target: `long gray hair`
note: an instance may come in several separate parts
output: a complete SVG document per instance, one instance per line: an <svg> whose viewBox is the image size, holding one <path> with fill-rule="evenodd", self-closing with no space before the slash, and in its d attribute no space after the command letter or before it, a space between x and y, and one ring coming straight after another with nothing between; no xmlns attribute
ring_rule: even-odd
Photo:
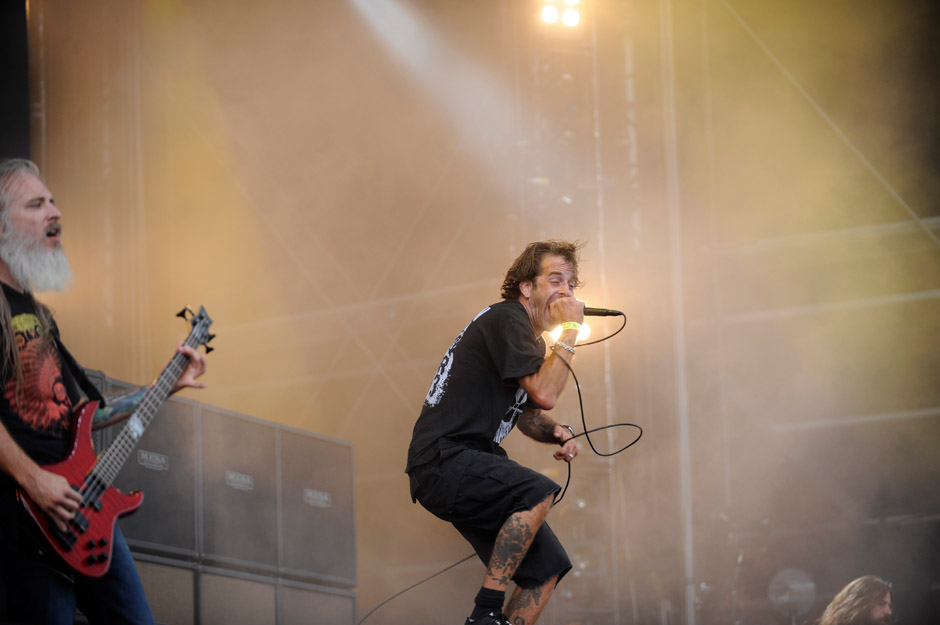
<svg viewBox="0 0 940 625"><path fill-rule="evenodd" d="M10 306L5 296L0 296L0 356L3 361L0 365L1 383L13 375L16 381L16 391L18 396L23 376L22 363L12 327ZM22 176L31 175L41 179L39 167L30 160L22 158L0 159L0 221L4 230L12 226L7 212L11 201L12 184ZM31 292L24 293L31 299L42 328L43 347L47 349L52 343L52 313L47 307L36 300Z"/></svg>

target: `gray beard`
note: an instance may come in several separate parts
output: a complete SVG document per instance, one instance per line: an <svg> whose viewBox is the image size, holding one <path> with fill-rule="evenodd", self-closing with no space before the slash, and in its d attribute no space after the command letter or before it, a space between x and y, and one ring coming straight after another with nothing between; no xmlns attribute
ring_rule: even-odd
<svg viewBox="0 0 940 625"><path fill-rule="evenodd" d="M22 233L7 223L0 237L0 257L7 265L13 278L23 290L31 292L50 291L64 291L72 284L72 273L63 248L59 246L51 250L45 248L41 241L37 241L29 235Z"/></svg>

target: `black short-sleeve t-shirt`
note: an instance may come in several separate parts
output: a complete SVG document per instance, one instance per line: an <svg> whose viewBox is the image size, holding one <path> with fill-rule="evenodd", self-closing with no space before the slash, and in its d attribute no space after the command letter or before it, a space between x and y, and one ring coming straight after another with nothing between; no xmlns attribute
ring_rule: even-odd
<svg viewBox="0 0 940 625"><path fill-rule="evenodd" d="M6 376L0 389L0 418L11 436L29 456L39 464L47 464L64 459L68 452L72 408L78 398L73 380L64 377L59 353L52 343L44 345L42 329L31 298L3 284L3 293L10 305L13 332L22 365L22 380L19 390L12 372Z"/></svg>
<svg viewBox="0 0 940 625"><path fill-rule="evenodd" d="M545 347L540 337L536 335L524 307L516 300L507 300L492 305L480 312L456 338L446 353L435 375L414 428L406 470L435 460L440 452L452 447L466 447L496 453L503 453L499 445L514 426L529 398L516 379L538 372L545 357Z"/></svg>

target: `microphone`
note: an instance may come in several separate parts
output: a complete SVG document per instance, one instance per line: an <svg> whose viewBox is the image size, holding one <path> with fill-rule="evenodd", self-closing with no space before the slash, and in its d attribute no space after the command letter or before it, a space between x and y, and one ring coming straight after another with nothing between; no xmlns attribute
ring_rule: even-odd
<svg viewBox="0 0 940 625"><path fill-rule="evenodd" d="M582 313L586 316L626 316L621 312L616 310L597 308L585 307Z"/></svg>

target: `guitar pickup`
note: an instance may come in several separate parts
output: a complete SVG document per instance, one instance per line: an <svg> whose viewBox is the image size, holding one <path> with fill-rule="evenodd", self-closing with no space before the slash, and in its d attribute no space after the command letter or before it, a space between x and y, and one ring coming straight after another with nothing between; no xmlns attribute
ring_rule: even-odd
<svg viewBox="0 0 940 625"><path fill-rule="evenodd" d="M79 512L76 512L72 522L81 532L85 532L88 528L90 524L89 519Z"/></svg>
<svg viewBox="0 0 940 625"><path fill-rule="evenodd" d="M93 472L87 475L84 482L86 487L81 491L83 494L81 506L86 506L91 505L96 511L100 511L103 506L101 499L101 495L110 487L105 483Z"/></svg>
<svg viewBox="0 0 940 625"><path fill-rule="evenodd" d="M94 496L89 492L86 491L81 503L81 507L85 507L90 505L96 511L100 512L103 506L100 496Z"/></svg>

